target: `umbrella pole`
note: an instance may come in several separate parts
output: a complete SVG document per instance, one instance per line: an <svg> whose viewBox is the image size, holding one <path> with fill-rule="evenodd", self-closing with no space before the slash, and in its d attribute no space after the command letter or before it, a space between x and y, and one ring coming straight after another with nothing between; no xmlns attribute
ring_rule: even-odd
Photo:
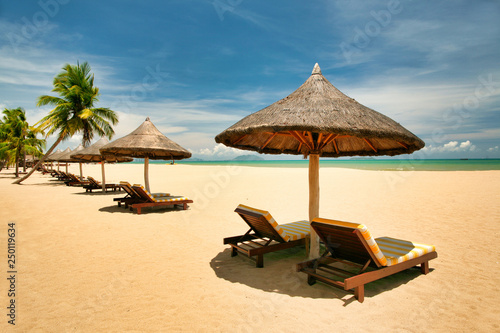
<svg viewBox="0 0 500 333"><path fill-rule="evenodd" d="M66 173L68 173L68 164L70 163L66 162Z"/></svg>
<svg viewBox="0 0 500 333"><path fill-rule="evenodd" d="M83 179L82 167L82 163L80 162L79 161L80 176L81 179Z"/></svg>
<svg viewBox="0 0 500 333"><path fill-rule="evenodd" d="M147 191L151 193L150 191L149 182L149 157L145 157L144 164L144 171L145 187Z"/></svg>
<svg viewBox="0 0 500 333"><path fill-rule="evenodd" d="M104 166L105 162L104 160L101 160L102 179L102 192L104 193L106 189L105 182L105 170Z"/></svg>
<svg viewBox="0 0 500 333"><path fill-rule="evenodd" d="M314 218L319 217L319 198L320 194L319 185L319 154L310 154L309 157L309 221L311 222ZM311 227L310 234L310 240L309 259L319 258L319 239L315 231Z"/></svg>

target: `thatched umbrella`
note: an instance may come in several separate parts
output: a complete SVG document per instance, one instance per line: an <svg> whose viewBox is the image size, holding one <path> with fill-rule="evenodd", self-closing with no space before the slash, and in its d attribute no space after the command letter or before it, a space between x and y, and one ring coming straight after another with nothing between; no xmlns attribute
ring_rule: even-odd
<svg viewBox="0 0 500 333"><path fill-rule="evenodd" d="M322 75L319 65L316 64L310 77L293 93L269 106L246 117L216 136L215 141L227 146L269 154L289 154L309 156L309 220L319 217L319 157L364 156L409 154L424 147L424 142L393 120L355 101L338 90ZM319 242L316 234L311 229L311 247L310 258L319 255Z"/></svg>
<svg viewBox="0 0 500 333"><path fill-rule="evenodd" d="M82 175L82 166L80 161L70 156L79 151L85 148L83 146L81 143L79 146L72 151L71 150L62 154L58 157L58 160L61 162L72 163L78 163L79 161L80 173L80 178ZM68 172L68 168L66 163L66 172Z"/></svg>
<svg viewBox="0 0 500 333"><path fill-rule="evenodd" d="M59 156L62 152L62 150L60 149L58 149L50 155L45 159L45 161L50 162L51 162L51 168L53 163L56 160L53 158Z"/></svg>
<svg viewBox="0 0 500 333"><path fill-rule="evenodd" d="M68 146L67 148L58 154L59 155L53 156L51 155L53 160L58 162L58 169L59 171L59 166L60 162L63 162L61 158L63 158L66 154L70 154L71 152L71 150ZM66 162L66 174L68 171L68 165Z"/></svg>
<svg viewBox="0 0 500 333"><path fill-rule="evenodd" d="M128 135L112 142L106 145L100 149L101 154L108 155L129 156L139 158L144 158L144 168L145 187L150 192L149 181L149 159L178 160L191 157L191 153L162 134L147 117L144 123Z"/></svg>
<svg viewBox="0 0 500 333"><path fill-rule="evenodd" d="M99 149L109 143L107 139L103 137L92 145L77 152L71 155L71 157L80 161L87 162L101 162L102 180L102 185L103 193L105 190L105 170L104 166L105 162L130 162L134 160L129 157L103 156L99 151Z"/></svg>

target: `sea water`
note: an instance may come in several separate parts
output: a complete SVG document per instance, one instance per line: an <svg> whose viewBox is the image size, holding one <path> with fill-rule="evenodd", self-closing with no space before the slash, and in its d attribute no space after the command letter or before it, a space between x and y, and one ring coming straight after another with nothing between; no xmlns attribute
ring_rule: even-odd
<svg viewBox="0 0 500 333"><path fill-rule="evenodd" d="M346 168L367 170L410 171L467 171L490 170L500 170L500 159L400 159L360 159L344 160L325 158L320 158L320 167L329 167ZM248 161L192 161L187 159L174 162L178 164L197 165L235 165L255 167L271 167L304 168L308 168L308 160L270 160ZM149 162L155 164L169 164L170 161L155 160ZM140 160L137 160L132 163L144 163Z"/></svg>

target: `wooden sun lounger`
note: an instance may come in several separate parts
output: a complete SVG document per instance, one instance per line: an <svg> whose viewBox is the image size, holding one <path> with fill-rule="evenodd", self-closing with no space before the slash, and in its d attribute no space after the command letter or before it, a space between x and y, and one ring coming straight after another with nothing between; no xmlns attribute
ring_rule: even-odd
<svg viewBox="0 0 500 333"><path fill-rule="evenodd" d="M137 209L137 214L141 214L141 209L147 207L172 206L178 205L182 205L183 209L186 210L188 206L187 203L192 203L194 202L186 197L180 196L154 197L141 185L132 185L132 189L140 196L142 202L138 202L130 204L130 210Z"/></svg>
<svg viewBox="0 0 500 333"><path fill-rule="evenodd" d="M366 227L360 224L317 218L310 223L326 247L326 252L319 258L303 262L297 265L297 271L303 272L308 275L308 283L312 285L318 281L346 290L353 290L356 299L361 303L364 299L364 285L371 282L419 265L422 273L426 275L429 271L429 261L438 257L434 246L415 243L387 237L373 239ZM339 267L339 263L344 267Z"/></svg>
<svg viewBox="0 0 500 333"><path fill-rule="evenodd" d="M278 225L269 212L242 205L239 205L234 211L247 223L250 228L244 235L224 238L222 243L231 245L231 256L233 257L241 253L256 261L256 267L262 268L264 265L264 254L306 244L306 240L309 236L309 221L304 220L280 225Z"/></svg>
<svg viewBox="0 0 500 333"><path fill-rule="evenodd" d="M69 180L65 181L65 184L68 186L80 186L89 185L90 183L90 181L85 180L81 180L80 178L75 175L71 173L70 173L67 175L71 178Z"/></svg>
<svg viewBox="0 0 500 333"><path fill-rule="evenodd" d="M88 176L89 183L90 184L82 186L85 188L86 192L92 192L92 190L97 190L102 189L102 185L101 183L90 176ZM121 187L119 184L107 183L105 185L105 192L109 189L116 191L118 190L121 191Z"/></svg>
<svg viewBox="0 0 500 333"><path fill-rule="evenodd" d="M144 202L144 199L133 189L131 184L125 181L120 181L121 186L127 194L125 197L121 198L114 198L113 200L117 202L118 202L118 206L121 207L122 202L123 203L126 209L130 204ZM166 197L170 196L170 193L151 193L154 198L162 197Z"/></svg>

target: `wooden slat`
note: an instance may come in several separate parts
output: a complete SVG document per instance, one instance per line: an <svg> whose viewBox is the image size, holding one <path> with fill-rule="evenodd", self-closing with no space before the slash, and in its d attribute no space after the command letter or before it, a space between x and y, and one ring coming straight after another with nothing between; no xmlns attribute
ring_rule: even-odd
<svg viewBox="0 0 500 333"><path fill-rule="evenodd" d="M242 136L234 142L233 141L233 145L237 144L238 143L244 139L247 135L248 134L246 134Z"/></svg>
<svg viewBox="0 0 500 333"><path fill-rule="evenodd" d="M377 150L373 145L368 139L364 138L364 140L370 147L374 152L377 152Z"/></svg>
<svg viewBox="0 0 500 333"><path fill-rule="evenodd" d="M313 149L309 143L302 134L302 133L295 131L290 131L290 134L294 137L300 142L306 145L309 149L309 150L313 150Z"/></svg>
<svg viewBox="0 0 500 333"><path fill-rule="evenodd" d="M274 133L268 138L260 149L264 149L270 142L278 133L274 132L276 133Z"/></svg>
<svg viewBox="0 0 500 333"><path fill-rule="evenodd" d="M398 144L402 146L406 149L410 148L409 147L409 146L403 143L398 141Z"/></svg>

